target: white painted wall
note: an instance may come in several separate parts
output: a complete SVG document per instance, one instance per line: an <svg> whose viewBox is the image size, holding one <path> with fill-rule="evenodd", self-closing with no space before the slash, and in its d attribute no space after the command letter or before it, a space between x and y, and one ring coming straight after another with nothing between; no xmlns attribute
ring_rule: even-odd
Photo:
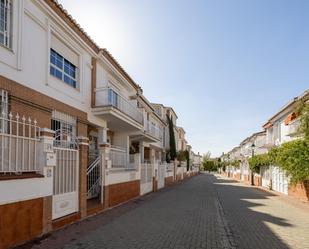
<svg viewBox="0 0 309 249"><path fill-rule="evenodd" d="M0 181L0 205L5 204L28 200L47 196L51 196L53 192L53 177L47 177L46 171L49 167L44 167L45 177L41 178L22 179L10 180L6 180Z"/></svg>

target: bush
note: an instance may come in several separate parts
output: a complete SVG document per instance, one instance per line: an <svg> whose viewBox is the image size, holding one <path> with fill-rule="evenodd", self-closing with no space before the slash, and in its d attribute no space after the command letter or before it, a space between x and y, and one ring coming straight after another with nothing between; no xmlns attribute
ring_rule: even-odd
<svg viewBox="0 0 309 249"><path fill-rule="evenodd" d="M270 154L263 154L259 155L256 155L250 158L249 159L249 166L252 171L256 173L260 173L260 168L263 166L267 166L271 165L272 160L271 159L269 155Z"/></svg>
<svg viewBox="0 0 309 249"><path fill-rule="evenodd" d="M235 159L236 160L232 160L230 163L230 165L235 166L233 167L239 168L240 166L240 161Z"/></svg>
<svg viewBox="0 0 309 249"><path fill-rule="evenodd" d="M295 183L304 181L309 180L309 141L307 140L298 139L293 141L284 143L279 147L275 148L270 151L270 155L271 159L275 164L284 169L291 178L291 182Z"/></svg>
<svg viewBox="0 0 309 249"><path fill-rule="evenodd" d="M215 161L211 160L207 160L209 161L203 161L202 163L204 170L213 171L217 171L218 168L216 164L215 165Z"/></svg>
<svg viewBox="0 0 309 249"><path fill-rule="evenodd" d="M186 152L184 151L181 151L177 152L177 160L180 161L185 161L186 159Z"/></svg>

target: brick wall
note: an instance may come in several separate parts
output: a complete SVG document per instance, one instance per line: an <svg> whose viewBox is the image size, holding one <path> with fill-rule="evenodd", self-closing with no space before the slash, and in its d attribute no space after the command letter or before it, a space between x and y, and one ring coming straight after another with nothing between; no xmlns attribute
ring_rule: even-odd
<svg viewBox="0 0 309 249"><path fill-rule="evenodd" d="M173 184L174 182L174 177L172 176L168 177L165 177L165 186L169 186Z"/></svg>
<svg viewBox="0 0 309 249"><path fill-rule="evenodd" d="M105 207L111 207L127 201L140 195L140 180L137 180L133 181L116 184L105 186L104 194L109 198L104 198L107 203L106 202Z"/></svg>
<svg viewBox="0 0 309 249"><path fill-rule="evenodd" d="M34 238L39 235L43 233L43 198L36 199L8 204L0 206L0 249L8 248L10 246L20 244Z"/></svg>
<svg viewBox="0 0 309 249"><path fill-rule="evenodd" d="M254 175L254 177L253 181L254 179L253 184L256 186L261 186L262 185L261 182L261 177L258 175Z"/></svg>
<svg viewBox="0 0 309 249"><path fill-rule="evenodd" d="M306 182L295 184L296 185L290 184L288 190L288 195L294 197L295 197L303 201L309 201L309 181L306 181Z"/></svg>
<svg viewBox="0 0 309 249"><path fill-rule="evenodd" d="M177 174L176 177L176 181L181 181L182 175L181 174Z"/></svg>

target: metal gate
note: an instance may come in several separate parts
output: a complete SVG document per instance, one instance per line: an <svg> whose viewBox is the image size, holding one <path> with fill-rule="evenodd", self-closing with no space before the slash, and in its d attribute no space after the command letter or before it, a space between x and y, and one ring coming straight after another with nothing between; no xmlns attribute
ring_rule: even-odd
<svg viewBox="0 0 309 249"><path fill-rule="evenodd" d="M153 181L152 176L153 178L152 171L152 164L148 163L142 163L141 166L141 176L140 193L142 195L151 192L153 189Z"/></svg>
<svg viewBox="0 0 309 249"><path fill-rule="evenodd" d="M166 166L165 164L160 162L158 165L158 189L160 189L164 187L165 179Z"/></svg>
<svg viewBox="0 0 309 249"><path fill-rule="evenodd" d="M52 219L56 219L78 211L79 203L78 183L79 175L78 176L79 168L79 157L77 140L70 135L66 134L67 140L60 140L60 136L55 137L54 145L54 149L56 156L56 165L54 169L53 188L53 202ZM63 139L63 132L61 135L61 139Z"/></svg>
<svg viewBox="0 0 309 249"><path fill-rule="evenodd" d="M269 166L265 166L261 167L261 180L262 186L266 188L270 188L270 187L271 171Z"/></svg>
<svg viewBox="0 0 309 249"><path fill-rule="evenodd" d="M286 194L288 194L288 181L289 181L287 176L286 176L285 172L278 167L274 166L273 168L272 166L272 189L279 192Z"/></svg>

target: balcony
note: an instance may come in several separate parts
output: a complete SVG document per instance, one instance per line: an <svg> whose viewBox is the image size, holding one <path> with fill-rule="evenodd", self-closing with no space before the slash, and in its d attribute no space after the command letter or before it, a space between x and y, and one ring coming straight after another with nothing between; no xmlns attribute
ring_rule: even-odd
<svg viewBox="0 0 309 249"><path fill-rule="evenodd" d="M149 121L147 121L145 125L145 132L149 134L151 136L160 141L161 139L162 141L162 130Z"/></svg>
<svg viewBox="0 0 309 249"><path fill-rule="evenodd" d="M100 89L95 89L95 108L93 108L93 114L102 118L107 121L109 127L113 127L113 130L117 131L120 130L132 131L141 130L143 127L143 116L139 109L133 103L117 93L113 89L109 88L102 88Z"/></svg>
<svg viewBox="0 0 309 249"><path fill-rule="evenodd" d="M294 137L296 137L298 135L297 131L300 125L300 121L301 120L297 119L293 121L288 125L288 127L287 136Z"/></svg>
<svg viewBox="0 0 309 249"><path fill-rule="evenodd" d="M131 140L134 141L141 141L154 143L159 142L163 140L163 136L162 131L159 127L155 126L152 122L148 121L146 121L144 125L144 128L142 129L138 132L132 135L131 136Z"/></svg>

